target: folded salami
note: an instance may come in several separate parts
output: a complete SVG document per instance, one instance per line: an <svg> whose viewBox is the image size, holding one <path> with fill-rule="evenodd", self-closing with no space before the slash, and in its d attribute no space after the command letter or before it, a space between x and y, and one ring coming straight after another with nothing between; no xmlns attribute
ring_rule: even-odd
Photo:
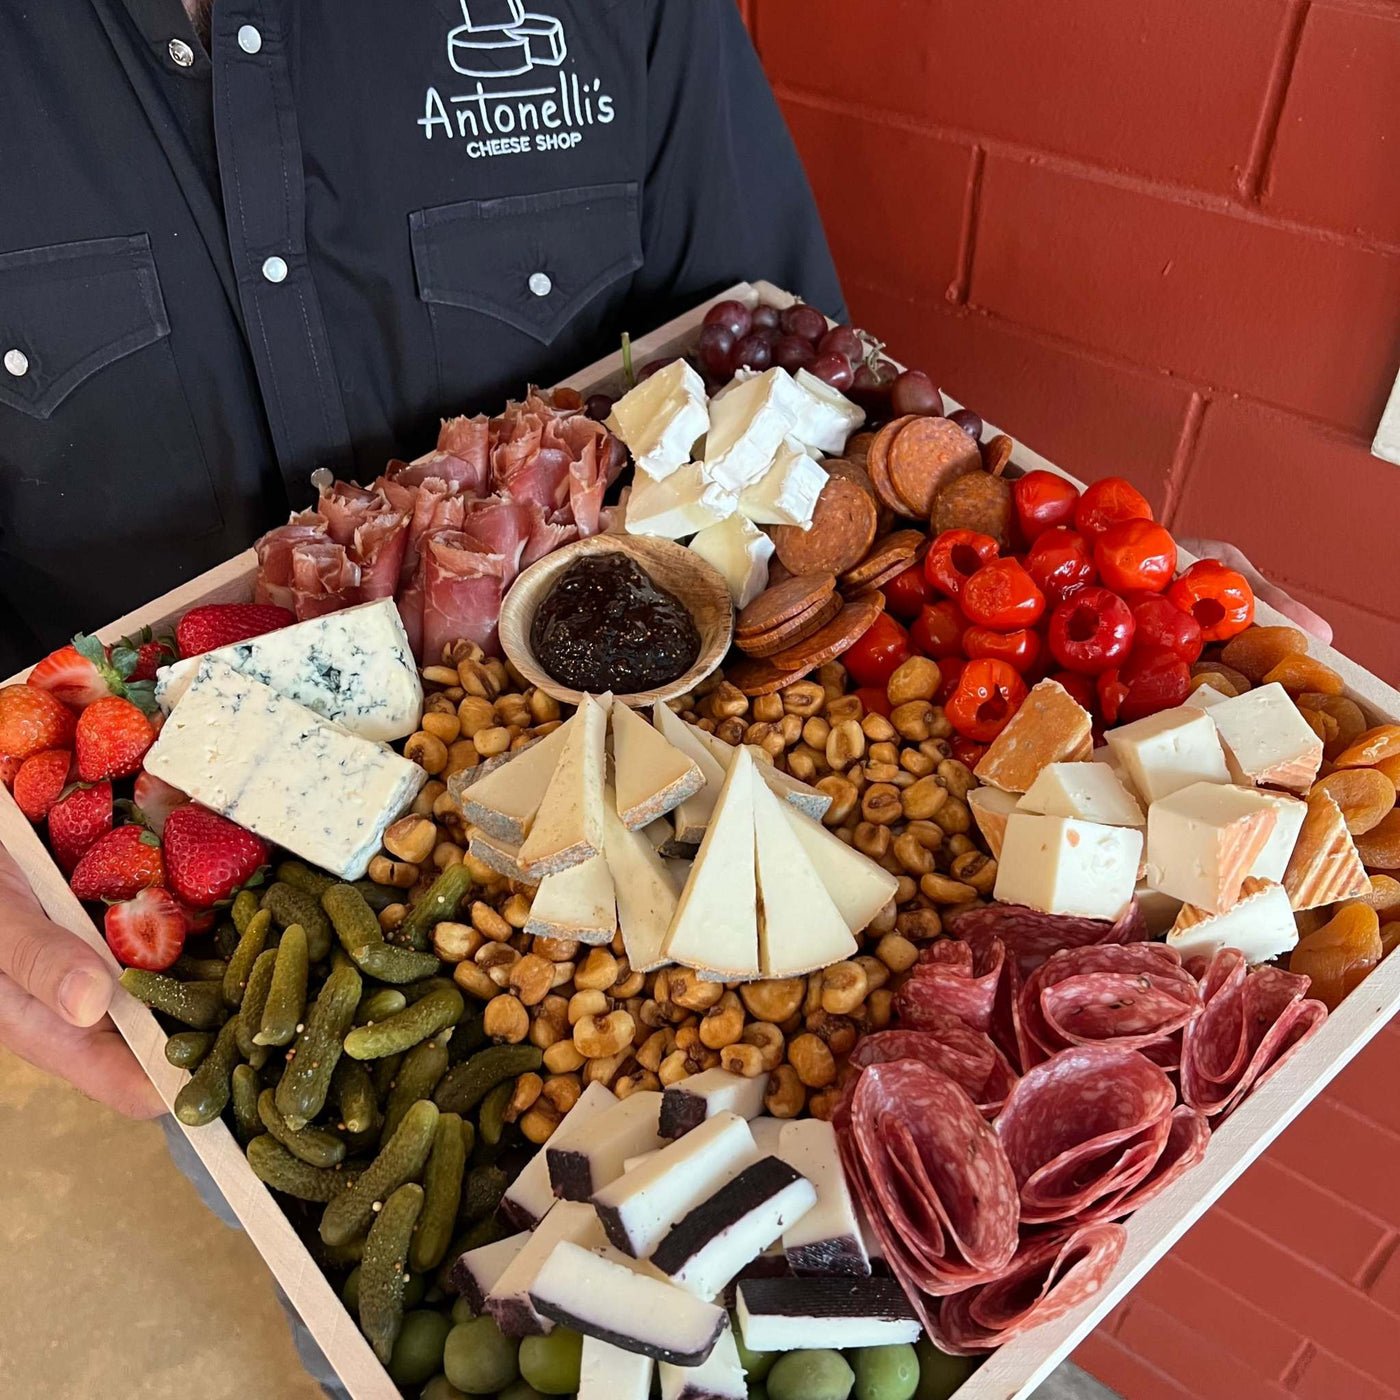
<svg viewBox="0 0 1400 1400"><path fill-rule="evenodd" d="M996 938L1004 944L1007 959L1015 964L1022 975L1027 975L1058 950L1084 946L1143 942L1149 937L1146 924L1135 900L1117 922L1043 913L1023 906L1009 904L969 905L949 921L948 932L980 949Z"/></svg>
<svg viewBox="0 0 1400 1400"><path fill-rule="evenodd" d="M1266 1080L1292 1051L1316 1033L1328 1016L1324 1003L1306 997L1310 979L1265 964L1250 968L1241 951L1226 948L1216 952L1207 965L1203 958L1191 964L1201 982L1204 1012L1184 1029L1181 1053L1182 1100L1209 1117L1232 1111L1246 1094Z"/></svg>
<svg viewBox="0 0 1400 1400"><path fill-rule="evenodd" d="M990 1031L1005 966L1005 949L997 937L980 940L976 945L958 937L941 939L925 948L911 973L896 994L895 1009L902 1027L918 1029L931 1028L951 1017L982 1033Z"/></svg>
<svg viewBox="0 0 1400 1400"><path fill-rule="evenodd" d="M858 1042L849 1059L850 1066L860 1070L870 1065L912 1059L946 1074L966 1092L985 1117L992 1118L1001 1110L1018 1077L1010 1062L988 1035L972 1028L951 1016L930 1018L923 1029L893 1029L867 1035Z"/></svg>
<svg viewBox="0 0 1400 1400"><path fill-rule="evenodd" d="M994 1349L1031 1328L1056 1319L1093 1296L1104 1286L1122 1253L1127 1234L1121 1226L1101 1223L1025 1240L1007 1270L997 1279L943 1299L933 1331L938 1347L955 1355L968 1355Z"/></svg>

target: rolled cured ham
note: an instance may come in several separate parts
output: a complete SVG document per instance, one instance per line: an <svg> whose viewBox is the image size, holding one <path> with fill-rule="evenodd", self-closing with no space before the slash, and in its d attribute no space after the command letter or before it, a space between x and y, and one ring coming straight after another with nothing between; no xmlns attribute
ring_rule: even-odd
<svg viewBox="0 0 1400 1400"><path fill-rule="evenodd" d="M288 523L266 533L255 542L255 550L259 561L255 589L255 601L278 606L295 613L295 592L292 554L296 545L328 539L328 520L314 510L292 515Z"/></svg>
<svg viewBox="0 0 1400 1400"><path fill-rule="evenodd" d="M440 657L444 645L460 639L474 641L489 655L497 651L497 630L507 562L502 556L481 552L474 538L460 531L443 530L428 537L420 563L422 596L422 654L426 657Z"/></svg>

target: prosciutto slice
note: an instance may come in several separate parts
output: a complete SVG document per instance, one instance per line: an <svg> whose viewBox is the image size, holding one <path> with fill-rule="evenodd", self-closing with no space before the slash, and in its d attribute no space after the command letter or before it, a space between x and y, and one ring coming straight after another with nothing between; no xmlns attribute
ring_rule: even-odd
<svg viewBox="0 0 1400 1400"><path fill-rule="evenodd" d="M298 620L302 621L336 611L362 601L360 567L351 560L344 546L327 539L298 542L291 550L293 609Z"/></svg>
<svg viewBox="0 0 1400 1400"><path fill-rule="evenodd" d="M325 540L328 536L328 520L314 510L292 515L287 524L269 531L256 541L255 548L258 560L258 569L254 601L278 606L295 613L296 605L292 554L297 545Z"/></svg>
<svg viewBox="0 0 1400 1400"><path fill-rule="evenodd" d="M508 561L502 556L482 552L472 537L461 531L445 530L436 532L426 540L421 560L422 612L422 655L437 658L445 645L460 638L476 642L489 655L496 654L499 613Z"/></svg>
<svg viewBox="0 0 1400 1400"><path fill-rule="evenodd" d="M503 583L507 588L518 573L524 551L531 535L536 514L529 505L500 495L482 500L465 502L461 530L473 539L484 553L500 556L504 562Z"/></svg>
<svg viewBox="0 0 1400 1400"><path fill-rule="evenodd" d="M394 596L399 584L414 499L413 492L396 487L394 500L380 486L368 490L346 482L336 482L320 496L319 513L327 519L329 539L347 548L348 556L361 570L360 596L362 601Z"/></svg>

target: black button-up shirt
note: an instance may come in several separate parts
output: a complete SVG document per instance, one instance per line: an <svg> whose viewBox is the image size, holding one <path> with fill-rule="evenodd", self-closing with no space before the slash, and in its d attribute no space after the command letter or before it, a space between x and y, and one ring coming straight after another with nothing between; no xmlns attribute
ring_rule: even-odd
<svg viewBox="0 0 1400 1400"><path fill-rule="evenodd" d="M841 296L804 176L732 0L216 0L207 49L177 0L6 0L0 19L0 678L73 633L105 622L233 554L312 495L308 475L318 465L365 479L432 446L441 415L496 409L528 382L549 383L732 281L766 276L836 314Z"/></svg>

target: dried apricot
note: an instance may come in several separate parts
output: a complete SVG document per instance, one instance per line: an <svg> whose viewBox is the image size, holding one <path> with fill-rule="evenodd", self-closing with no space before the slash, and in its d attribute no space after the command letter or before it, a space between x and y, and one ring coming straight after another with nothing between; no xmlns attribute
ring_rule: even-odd
<svg viewBox="0 0 1400 1400"><path fill-rule="evenodd" d="M1400 880L1383 873L1370 876L1371 891L1368 895L1361 897L1360 901L1376 911L1383 924L1388 920L1400 920Z"/></svg>
<svg viewBox="0 0 1400 1400"><path fill-rule="evenodd" d="M1254 626L1230 639L1222 649L1221 660L1257 684L1271 670L1286 658L1298 654L1307 654L1307 635L1300 629L1288 626Z"/></svg>
<svg viewBox="0 0 1400 1400"><path fill-rule="evenodd" d="M1194 663L1191 669L1192 676L1205 674L1208 678L1221 677L1225 681L1223 685L1220 680L1210 679L1210 683L1226 693L1237 695L1242 694L1251 689L1252 683L1247 676L1220 660L1207 660Z"/></svg>
<svg viewBox="0 0 1400 1400"><path fill-rule="evenodd" d="M1329 694L1338 694L1342 692L1345 684L1341 676L1317 659L1305 654L1296 654L1284 658L1263 676L1263 684L1278 682L1291 695L1298 695L1304 692L1313 691Z"/></svg>
<svg viewBox="0 0 1400 1400"><path fill-rule="evenodd" d="M1300 940L1290 955L1289 971L1310 977L1309 995L1322 1001L1334 1011L1345 995L1369 973L1382 956L1379 921L1374 910L1359 902L1351 902L1341 906L1327 924Z"/></svg>
<svg viewBox="0 0 1400 1400"><path fill-rule="evenodd" d="M1299 705L1299 712L1319 739L1323 740L1324 750L1328 743L1336 739L1339 733L1339 724L1330 714Z"/></svg>
<svg viewBox="0 0 1400 1400"><path fill-rule="evenodd" d="M1382 760L1374 765L1374 770L1383 774L1396 786L1398 795L1400 792L1400 755Z"/></svg>
<svg viewBox="0 0 1400 1400"><path fill-rule="evenodd" d="M1303 692L1296 697L1296 702L1300 708L1306 708L1330 715L1337 720L1339 729L1337 737L1325 751L1325 757L1330 759L1353 742L1366 728L1366 718L1359 705L1345 695L1316 692Z"/></svg>
<svg viewBox="0 0 1400 1400"><path fill-rule="evenodd" d="M1400 724L1384 724L1365 731L1335 758L1338 767L1372 767L1383 761L1400 756Z"/></svg>
<svg viewBox="0 0 1400 1400"><path fill-rule="evenodd" d="M1382 958L1388 956L1400 942L1400 919L1380 925L1380 936L1382 947Z"/></svg>
<svg viewBox="0 0 1400 1400"><path fill-rule="evenodd" d="M1193 694L1201 685L1210 685L1227 697L1243 694L1245 689L1237 688L1237 683L1231 678L1218 671L1203 671L1190 677L1188 694Z"/></svg>
<svg viewBox="0 0 1400 1400"><path fill-rule="evenodd" d="M1337 769L1314 785L1314 789L1323 788L1334 798L1341 810L1349 832L1354 836L1369 832L1396 806L1395 788L1385 776L1370 768Z"/></svg>
<svg viewBox="0 0 1400 1400"><path fill-rule="evenodd" d="M1400 808L1393 809L1375 826L1357 839L1356 846L1363 863L1369 868L1375 868L1385 871L1400 869Z"/></svg>

